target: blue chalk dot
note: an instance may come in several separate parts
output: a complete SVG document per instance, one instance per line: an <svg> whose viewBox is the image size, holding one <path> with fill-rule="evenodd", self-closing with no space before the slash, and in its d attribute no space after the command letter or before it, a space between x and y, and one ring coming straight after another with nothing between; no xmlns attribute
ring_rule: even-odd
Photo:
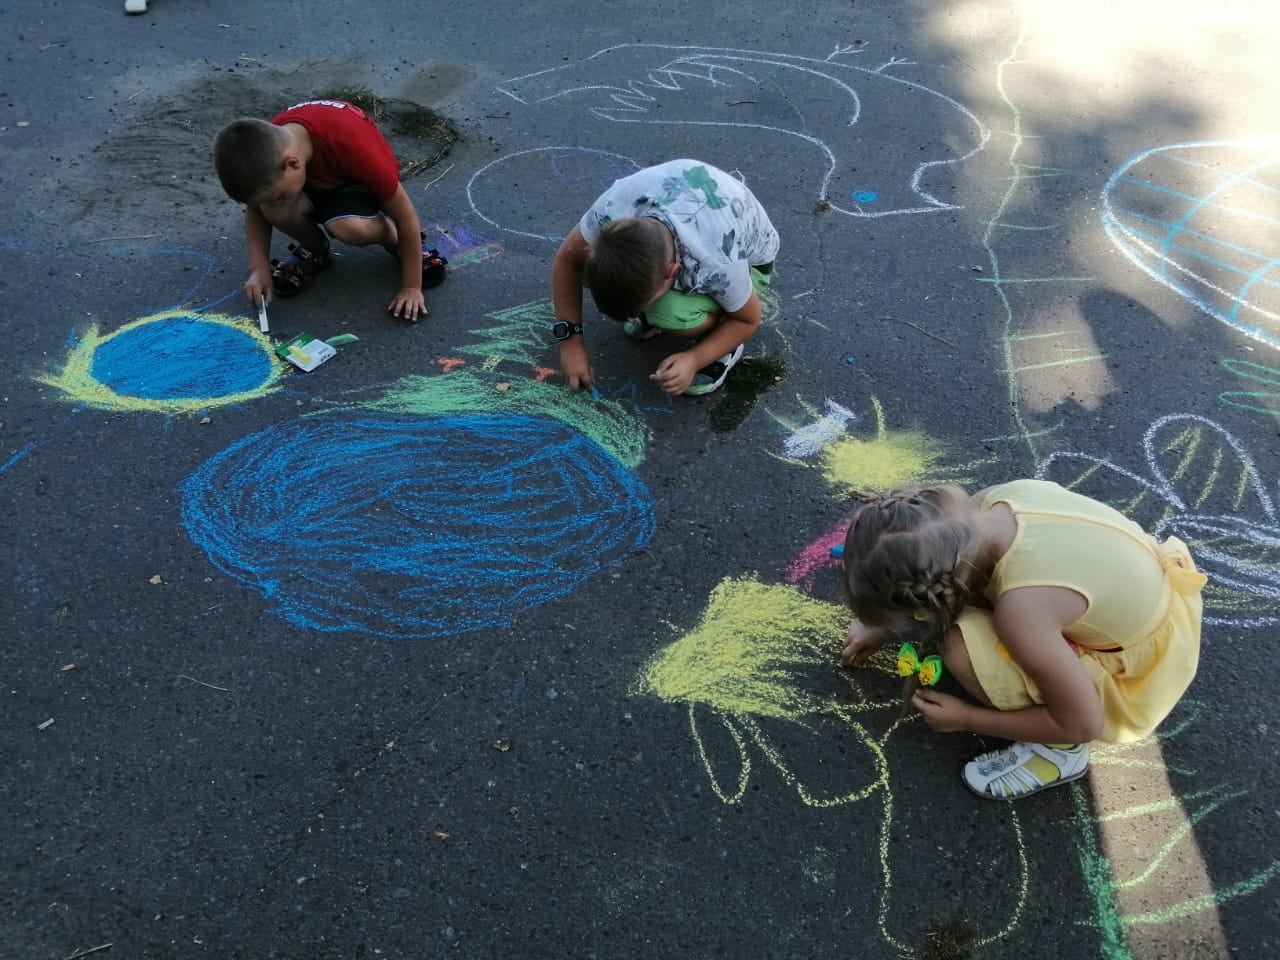
<svg viewBox="0 0 1280 960"><path fill-rule="evenodd" d="M863 190L859 190L851 192L851 196L854 201L860 203L870 203L878 200L878 195L875 191Z"/></svg>
<svg viewBox="0 0 1280 960"><path fill-rule="evenodd" d="M103 342L94 352L90 373L93 379L121 395L156 400L181 400L230 396L258 390L271 379L273 363L259 342L244 330L195 316L176 316L141 324Z"/></svg>

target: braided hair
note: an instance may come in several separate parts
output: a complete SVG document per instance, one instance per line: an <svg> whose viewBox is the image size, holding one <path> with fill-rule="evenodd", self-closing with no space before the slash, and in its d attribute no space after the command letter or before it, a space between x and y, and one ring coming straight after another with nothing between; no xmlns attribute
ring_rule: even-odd
<svg viewBox="0 0 1280 960"><path fill-rule="evenodd" d="M858 620L896 635L916 620L925 620L930 628L922 646L927 651L940 649L942 638L967 606L989 606L984 592L996 557L980 532L964 519L957 508L957 488L933 487L855 494L856 507L847 533L843 557L843 585L846 601ZM915 673L904 679L902 716L906 716L919 681Z"/></svg>
<svg viewBox="0 0 1280 960"><path fill-rule="evenodd" d="M938 638L957 621L966 605L987 606L985 591L993 559L982 535L956 511L956 488L930 487L855 494L856 505L844 547L843 583L846 601L858 619L871 626L897 632L914 620L929 621Z"/></svg>

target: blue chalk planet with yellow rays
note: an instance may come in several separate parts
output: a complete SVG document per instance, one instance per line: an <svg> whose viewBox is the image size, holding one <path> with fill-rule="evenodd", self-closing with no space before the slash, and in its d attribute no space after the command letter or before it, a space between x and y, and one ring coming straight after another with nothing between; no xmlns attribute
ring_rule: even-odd
<svg viewBox="0 0 1280 960"><path fill-rule="evenodd" d="M260 398L275 391L282 371L268 337L238 318L175 309L139 318L104 336L91 327L73 346L60 373L38 377L39 381L53 386L79 405L109 410L174 414L195 412Z"/></svg>

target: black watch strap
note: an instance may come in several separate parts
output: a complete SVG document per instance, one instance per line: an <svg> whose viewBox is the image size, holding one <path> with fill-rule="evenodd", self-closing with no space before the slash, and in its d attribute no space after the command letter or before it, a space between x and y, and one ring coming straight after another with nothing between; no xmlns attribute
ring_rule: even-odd
<svg viewBox="0 0 1280 960"><path fill-rule="evenodd" d="M567 340L576 335L580 336L583 335L583 327L581 323L569 323L565 321L558 321L552 325L552 334L555 339L559 341Z"/></svg>

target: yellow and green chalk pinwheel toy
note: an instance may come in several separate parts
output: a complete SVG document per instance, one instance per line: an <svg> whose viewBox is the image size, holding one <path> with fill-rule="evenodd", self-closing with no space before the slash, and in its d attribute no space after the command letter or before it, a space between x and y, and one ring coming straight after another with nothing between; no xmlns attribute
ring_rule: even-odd
<svg viewBox="0 0 1280 960"><path fill-rule="evenodd" d="M943 675L943 662L939 655L930 655L921 660L915 647L909 643L904 643L898 653L897 665L898 675L904 677L914 674L918 674L920 683L926 686L933 686L937 684Z"/></svg>

